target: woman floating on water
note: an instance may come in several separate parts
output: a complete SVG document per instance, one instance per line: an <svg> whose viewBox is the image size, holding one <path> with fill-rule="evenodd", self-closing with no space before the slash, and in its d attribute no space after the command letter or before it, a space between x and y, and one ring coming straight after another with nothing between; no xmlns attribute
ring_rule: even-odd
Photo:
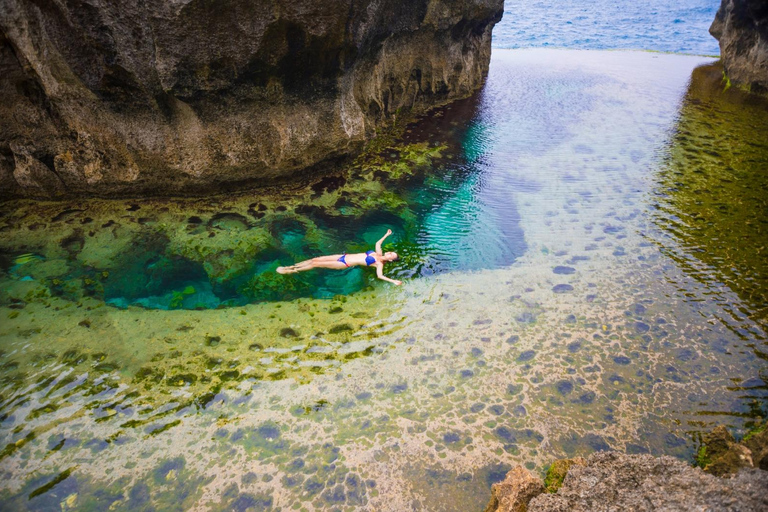
<svg viewBox="0 0 768 512"><path fill-rule="evenodd" d="M275 271L281 274L300 272L317 268L342 269L348 268L352 266L376 266L377 277L382 280L390 282L396 285L401 285L402 281L391 279L383 275L383 269L384 263L394 261L398 259L397 253L393 252L389 252L383 253L381 247L382 243L388 236L392 234L391 228L375 245L375 251L368 251L364 253L348 254L341 254L317 257L297 263L291 266L283 267L278 267Z"/></svg>

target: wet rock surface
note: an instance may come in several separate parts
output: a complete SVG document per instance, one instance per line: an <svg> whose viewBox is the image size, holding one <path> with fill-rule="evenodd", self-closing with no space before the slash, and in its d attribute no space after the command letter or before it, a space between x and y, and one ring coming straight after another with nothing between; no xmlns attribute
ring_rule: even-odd
<svg viewBox="0 0 768 512"><path fill-rule="evenodd" d="M754 92L768 92L768 4L762 0L723 0L710 29L710 33L719 41L721 54L727 76L733 82L747 86Z"/></svg>
<svg viewBox="0 0 768 512"><path fill-rule="evenodd" d="M527 504L536 496L544 492L544 486L540 479L521 466L516 466L508 472L504 480L492 485L492 498L484 512L525 512L527 509Z"/></svg>
<svg viewBox="0 0 768 512"><path fill-rule="evenodd" d="M752 511L765 510L768 506L768 472L755 469L743 469L732 478L720 478L710 475L679 460L666 456L657 458L649 455L625 455L612 452L603 452L588 457L585 464L571 467L561 487L556 494L540 494L531 500L527 509L531 512L539 511L662 510L729 510Z"/></svg>
<svg viewBox="0 0 768 512"><path fill-rule="evenodd" d="M737 442L728 430L723 426L718 426L710 433L704 436L702 445L699 449L696 462L705 472L718 476L723 476L735 474L742 468L753 468L768 469L768 430L764 423L755 427L745 435L741 442Z"/></svg>
<svg viewBox="0 0 768 512"><path fill-rule="evenodd" d="M147 4L122 1L81 4L5 0L0 18L0 196L59 197L63 196L197 193L274 181L316 165L329 165L359 149L364 141L404 111L420 112L470 94L482 84L488 69L492 26L502 17L502 0L343 1L245 2L230 0L213 4L199 0Z"/></svg>

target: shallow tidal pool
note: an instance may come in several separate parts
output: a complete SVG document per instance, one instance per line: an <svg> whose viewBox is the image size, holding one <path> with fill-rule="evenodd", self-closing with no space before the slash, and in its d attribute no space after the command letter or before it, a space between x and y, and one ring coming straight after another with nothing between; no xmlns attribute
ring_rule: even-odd
<svg viewBox="0 0 768 512"><path fill-rule="evenodd" d="M483 510L491 487L515 463L541 473L553 459L611 449L635 453L670 454L689 461L702 433L720 423L740 432L765 415L768 392L768 236L768 101L725 86L715 59L654 53L551 50L496 50L484 90L403 128L402 137L377 140L357 162L333 174L277 188L202 199L87 200L53 203L19 201L0 203L0 501L7 510ZM390 227L396 233L384 248L399 251L402 260L385 268L386 274L406 281L401 288L377 281L369 268L278 276L275 267L320 254L365 251Z"/></svg>

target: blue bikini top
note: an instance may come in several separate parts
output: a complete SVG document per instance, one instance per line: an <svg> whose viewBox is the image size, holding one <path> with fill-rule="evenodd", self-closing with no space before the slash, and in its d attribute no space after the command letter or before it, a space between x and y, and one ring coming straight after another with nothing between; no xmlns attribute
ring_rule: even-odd
<svg viewBox="0 0 768 512"><path fill-rule="evenodd" d="M376 258L370 255L375 253L375 251L370 250L366 252L366 255L365 262L368 267L376 262Z"/></svg>

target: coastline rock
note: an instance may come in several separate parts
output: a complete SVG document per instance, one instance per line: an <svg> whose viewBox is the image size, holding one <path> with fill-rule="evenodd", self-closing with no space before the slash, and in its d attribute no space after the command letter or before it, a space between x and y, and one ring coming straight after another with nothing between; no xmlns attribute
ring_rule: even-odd
<svg viewBox="0 0 768 512"><path fill-rule="evenodd" d="M544 483L546 492L551 493L555 493L561 486L568 472L572 466L577 465L583 466L586 462L584 458L580 457L577 457L573 459L560 459L552 463L547 472Z"/></svg>
<svg viewBox="0 0 768 512"><path fill-rule="evenodd" d="M734 83L746 86L753 92L768 93L768 3L763 0L721 0L721 5L709 30L712 35L719 41L721 56L727 77Z"/></svg>
<svg viewBox="0 0 768 512"><path fill-rule="evenodd" d="M749 468L753 467L752 453L750 449L736 442L725 426L718 426L710 433L704 436L703 443L697 456L697 462L704 471L715 476L722 476L736 473L739 469L744 467Z"/></svg>
<svg viewBox="0 0 768 512"><path fill-rule="evenodd" d="M768 471L768 429L766 424L764 423L761 428L745 437L741 444L750 450L753 464L752 466Z"/></svg>
<svg viewBox="0 0 768 512"><path fill-rule="evenodd" d="M539 495L545 491L544 485L540 478L535 476L522 466L515 466L507 474L504 480L492 485L492 494L491 499L484 512L526 512L529 503L534 497Z"/></svg>
<svg viewBox="0 0 768 512"><path fill-rule="evenodd" d="M492 28L503 14L503 0L359 0L325 1L225 0L213 3L202 0L143 2L94 0L86 3L3 0L0 24L0 198L16 197L111 196L201 193L272 183L314 167L329 167L359 150L365 141L405 112L415 114L472 94L484 82L490 58Z"/></svg>
<svg viewBox="0 0 768 512"><path fill-rule="evenodd" d="M589 456L583 466L575 465L569 471L561 487L556 494L541 494L530 500L527 511L532 512L603 511L627 510L642 511L671 510L682 511L721 510L755 511L768 510L768 472L755 469L742 469L734 478L720 478L710 475L679 460L666 456L657 458L650 455L625 455L612 452L601 452Z"/></svg>

